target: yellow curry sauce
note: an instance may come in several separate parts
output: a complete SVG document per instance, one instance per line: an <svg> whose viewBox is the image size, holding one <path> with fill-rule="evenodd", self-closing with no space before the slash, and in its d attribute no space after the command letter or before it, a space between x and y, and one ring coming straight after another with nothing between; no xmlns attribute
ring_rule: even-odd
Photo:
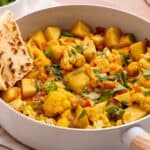
<svg viewBox="0 0 150 150"><path fill-rule="evenodd" d="M84 21L77 21L73 26L71 30L65 31L58 27L54 26L50 26L45 29L45 31L38 31L30 36L26 44L29 54L34 61L34 66L33 70L13 87L2 93L3 99L12 107L25 115L44 123L71 128L105 128L125 124L139 119L149 114L150 112L150 46L149 41L137 41L133 33L124 34L118 27L111 27L107 28L97 27L95 33Z"/></svg>

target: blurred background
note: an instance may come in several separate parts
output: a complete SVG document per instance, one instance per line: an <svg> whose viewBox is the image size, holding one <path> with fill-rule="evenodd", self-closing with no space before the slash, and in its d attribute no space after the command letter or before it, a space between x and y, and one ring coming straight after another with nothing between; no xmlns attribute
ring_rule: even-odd
<svg viewBox="0 0 150 150"><path fill-rule="evenodd" d="M0 0L0 5L4 5L0 7L0 12L1 12L7 9L14 11L15 15L16 18L37 10L46 8L60 5L79 4L92 4L103 5L119 9L124 10L128 12L133 13L146 18L149 19L150 19L150 5L148 5L148 3L150 0L115 0ZM147 3L145 2L147 1ZM8 4L9 2L9 6Z"/></svg>

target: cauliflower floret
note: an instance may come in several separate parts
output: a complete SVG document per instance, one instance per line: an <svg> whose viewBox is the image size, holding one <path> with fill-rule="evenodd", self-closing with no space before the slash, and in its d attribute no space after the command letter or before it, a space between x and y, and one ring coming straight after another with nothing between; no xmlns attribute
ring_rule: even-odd
<svg viewBox="0 0 150 150"><path fill-rule="evenodd" d="M44 102L43 106L43 110L46 116L52 117L58 114L60 114L64 112L65 110L70 109L71 109L72 105L71 107L71 102L69 96L68 97L67 92L64 91L66 90L60 89L55 90L57 91L53 91L49 93Z"/></svg>
<svg viewBox="0 0 150 150"><path fill-rule="evenodd" d="M88 37L85 37L83 43L83 45L86 45L87 47L84 51L84 53L83 53L87 61L91 61L96 55L96 48L93 40Z"/></svg>
<svg viewBox="0 0 150 150"><path fill-rule="evenodd" d="M123 62L122 57L118 50L112 49L111 55L109 55L108 59L110 62L111 63L120 64L118 65L123 65Z"/></svg>
<svg viewBox="0 0 150 150"><path fill-rule="evenodd" d="M60 67L65 70L69 71L73 69L73 66L70 61L69 53L66 51L64 51L63 56L60 62Z"/></svg>
<svg viewBox="0 0 150 150"><path fill-rule="evenodd" d="M93 60L92 64L93 62L93 65L97 65L96 66L101 73L105 73L109 71L109 67L110 65L108 59L104 57L98 56Z"/></svg>

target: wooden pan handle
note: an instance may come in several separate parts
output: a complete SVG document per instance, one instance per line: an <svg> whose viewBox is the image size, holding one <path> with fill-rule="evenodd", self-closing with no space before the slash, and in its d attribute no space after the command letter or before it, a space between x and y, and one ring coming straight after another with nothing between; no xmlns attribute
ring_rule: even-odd
<svg viewBox="0 0 150 150"><path fill-rule="evenodd" d="M130 145L130 150L150 150L150 134L149 134L145 132L145 133L142 134L135 137L132 141Z"/></svg>
<svg viewBox="0 0 150 150"><path fill-rule="evenodd" d="M134 127L128 130L124 133L123 132L122 139L123 143L127 145L128 146L130 150L150 150L150 134L146 132L146 131L139 127Z"/></svg>

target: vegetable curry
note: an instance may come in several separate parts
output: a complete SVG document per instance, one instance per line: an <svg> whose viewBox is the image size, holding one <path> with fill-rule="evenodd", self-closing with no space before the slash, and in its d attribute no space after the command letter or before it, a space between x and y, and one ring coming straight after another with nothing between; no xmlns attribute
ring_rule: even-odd
<svg viewBox="0 0 150 150"><path fill-rule="evenodd" d="M12 107L25 115L44 123L70 128L82 128L87 129L104 128L121 125L127 123L137 120L149 114L150 112L150 41L146 39L145 41L138 41L133 33L124 33L117 27L111 27L107 28L101 27L96 27L96 31L92 31L89 25L82 21L77 21L70 30L63 30L59 27L55 26L49 26L43 31L38 31L30 36L25 43L30 56L34 62L34 66L33 70L14 86L6 91L1 93L2 98Z"/></svg>

